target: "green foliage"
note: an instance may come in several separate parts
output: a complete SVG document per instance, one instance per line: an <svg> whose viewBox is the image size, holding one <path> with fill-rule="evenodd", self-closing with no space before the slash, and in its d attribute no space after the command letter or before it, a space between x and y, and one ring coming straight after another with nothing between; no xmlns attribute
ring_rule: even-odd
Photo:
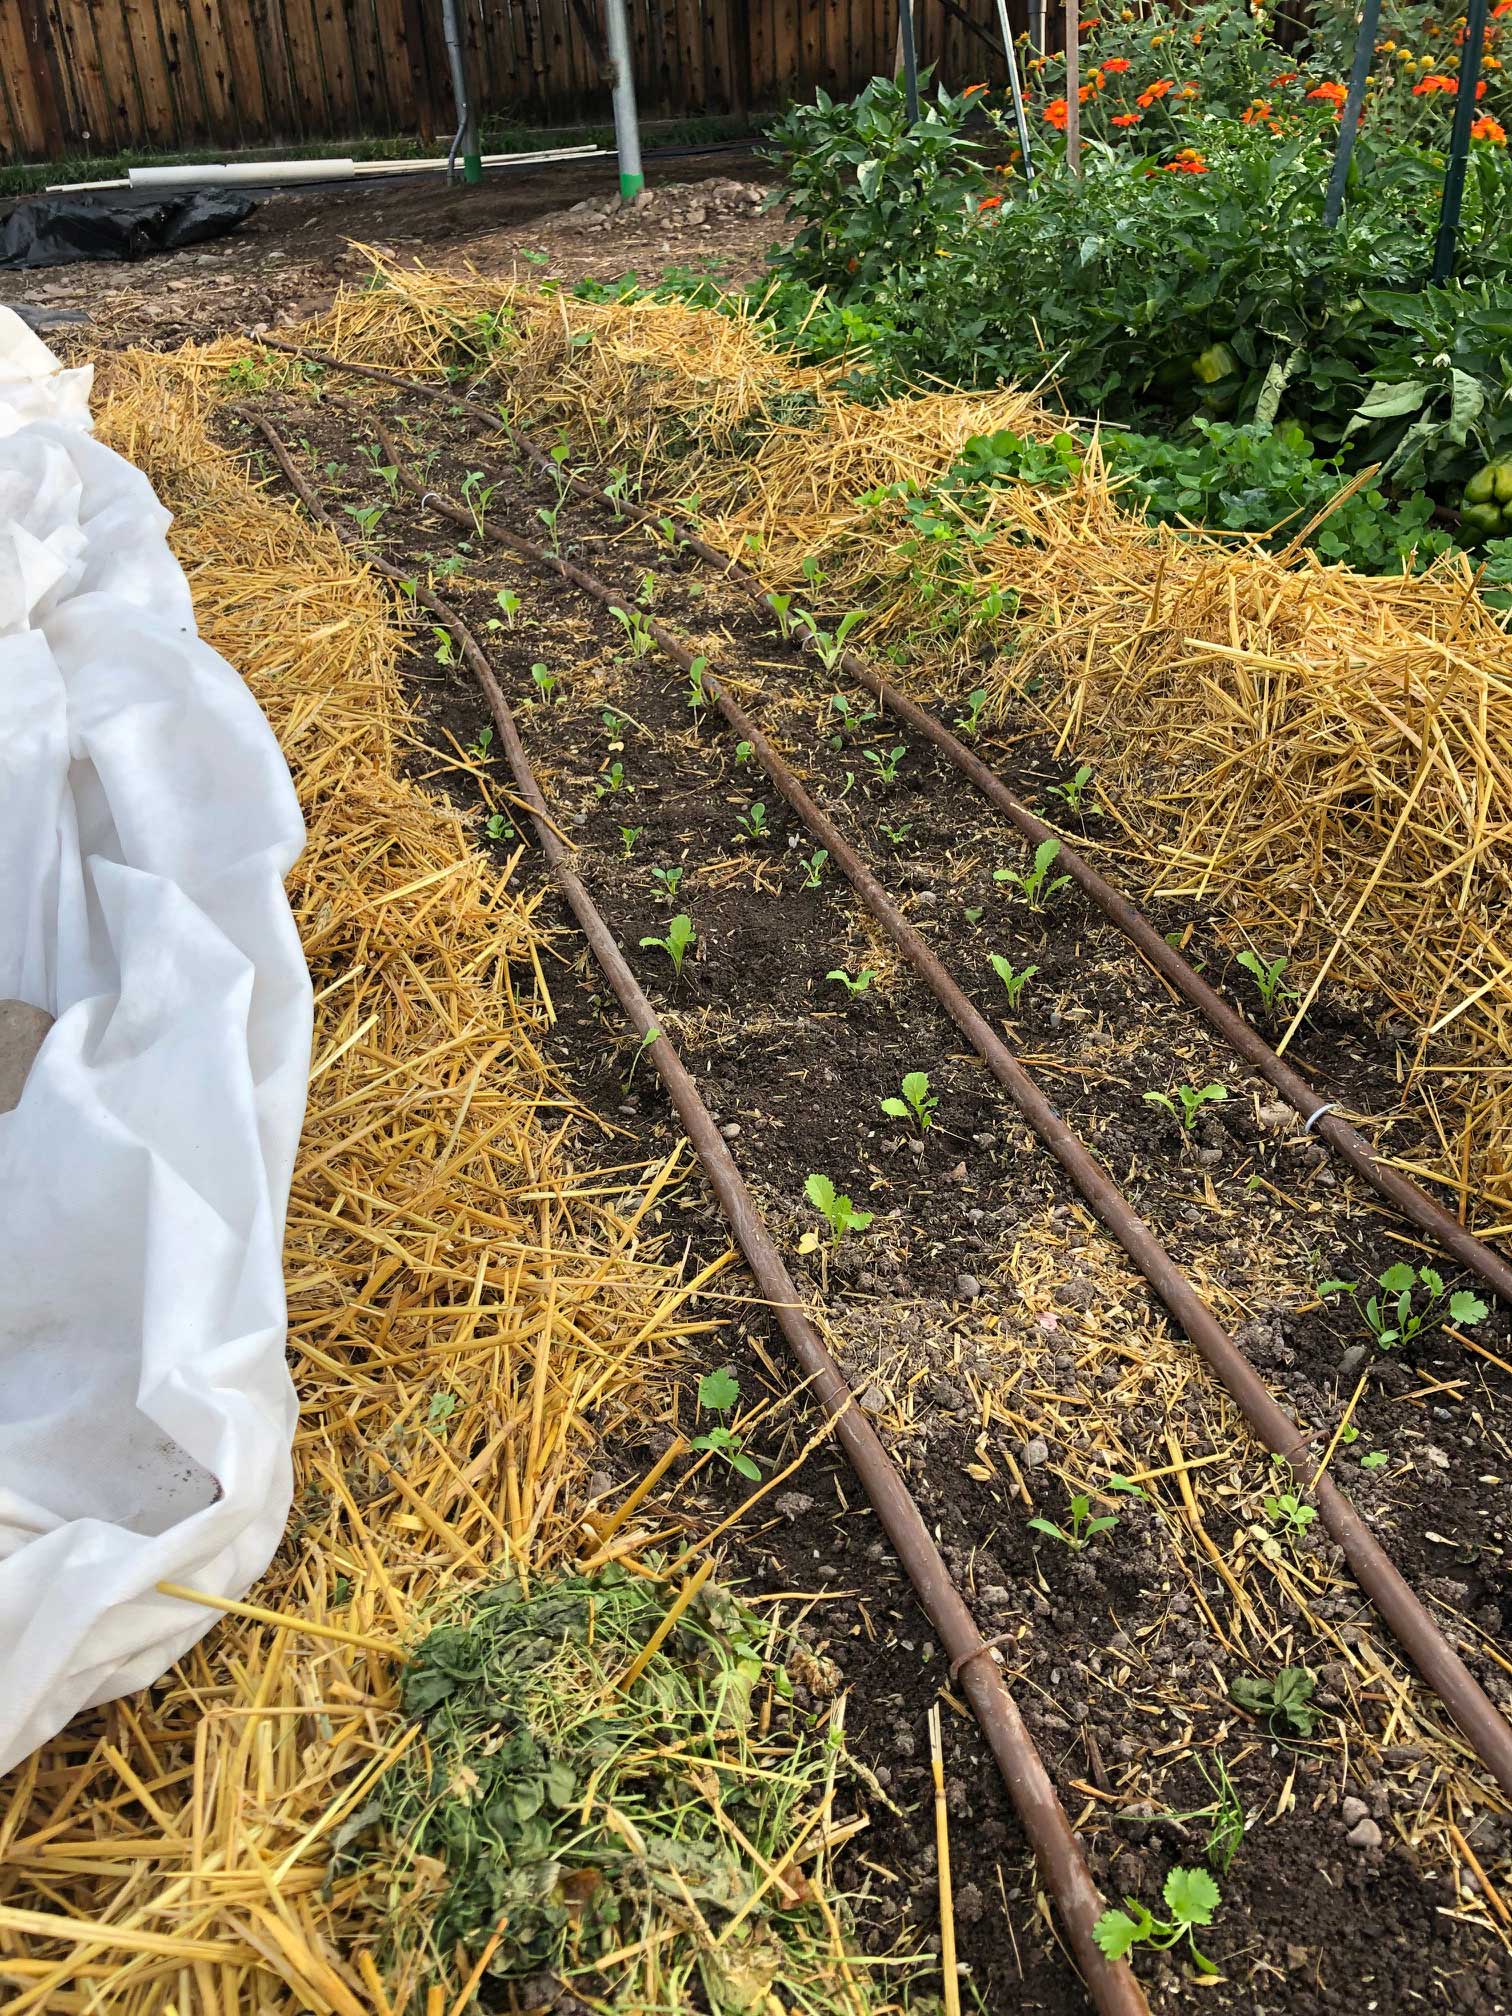
<svg viewBox="0 0 1512 2016"><path fill-rule="evenodd" d="M988 698L987 689L979 687L972 691L965 704L966 710L964 714L956 718L954 725L960 733L974 740L979 732L980 719Z"/></svg>
<svg viewBox="0 0 1512 2016"><path fill-rule="evenodd" d="M672 964L676 976L680 979L685 957L698 936L687 913L677 913L670 921L666 935L661 937L650 935L640 938L641 949L660 949L667 955Z"/></svg>
<svg viewBox="0 0 1512 2016"><path fill-rule="evenodd" d="M1239 953L1236 964L1252 976L1260 996L1262 1008L1267 1015L1273 1013L1278 1001L1298 999L1296 990L1282 987L1282 976L1289 962L1285 955L1268 962L1251 950Z"/></svg>
<svg viewBox="0 0 1512 2016"><path fill-rule="evenodd" d="M473 743L467 746L465 753L477 762L484 762L489 759L494 735L493 726L485 724L478 732Z"/></svg>
<svg viewBox="0 0 1512 2016"><path fill-rule="evenodd" d="M1049 787L1050 793L1063 799L1069 810L1080 816L1095 816L1099 809L1095 804L1087 805L1085 795L1093 775L1091 765L1083 765L1078 767L1069 779Z"/></svg>
<svg viewBox="0 0 1512 2016"><path fill-rule="evenodd" d="M1072 1551L1080 1552L1098 1535L1113 1530L1120 1522L1115 1514L1093 1514L1091 1497L1086 1494L1075 1494L1067 1502L1067 1525L1063 1527L1042 1517L1031 1518L1027 1523L1029 1527L1059 1541Z"/></svg>
<svg viewBox="0 0 1512 2016"><path fill-rule="evenodd" d="M829 859L828 850L818 849L809 857L799 863L804 872L799 885L801 889L817 889L821 887L822 873Z"/></svg>
<svg viewBox="0 0 1512 2016"><path fill-rule="evenodd" d="M1316 1293L1323 1299L1342 1292L1349 1295L1376 1344L1383 1350L1411 1341L1440 1327L1447 1320L1467 1327L1480 1324L1490 1314L1487 1305L1471 1291L1461 1290L1447 1296L1442 1276L1432 1267L1415 1268L1401 1261L1378 1275L1377 1290L1362 1304L1360 1300L1361 1283L1333 1278L1318 1284Z"/></svg>
<svg viewBox="0 0 1512 2016"><path fill-rule="evenodd" d="M1010 1010L1016 1011L1026 983L1039 971L1038 965L1031 965L1017 971L1006 956L995 952L989 955L991 964L1007 993Z"/></svg>
<svg viewBox="0 0 1512 2016"><path fill-rule="evenodd" d="M886 751L867 749L864 753L866 761L874 767L874 774L878 783L885 787L890 787L896 782L900 765L907 752L905 746L900 744Z"/></svg>
<svg viewBox="0 0 1512 2016"><path fill-rule="evenodd" d="M737 815L737 823L751 840L763 840L770 837L771 829L767 819L764 801L754 801L747 812Z"/></svg>
<svg viewBox="0 0 1512 2016"><path fill-rule="evenodd" d="M904 1076L901 1085L902 1097L891 1097L880 1100L881 1110L889 1117L905 1121L912 1119L922 1132L927 1131L934 1121L939 1099L931 1093L928 1073L915 1071Z"/></svg>
<svg viewBox="0 0 1512 2016"><path fill-rule="evenodd" d="M630 657L634 661L643 660L655 647L655 638L645 618L639 610L629 610L617 605L611 605L608 612L619 624L625 635Z"/></svg>
<svg viewBox="0 0 1512 2016"><path fill-rule="evenodd" d="M744 1437L734 1428L720 1420L691 1441L689 1447L716 1455L738 1474L752 1481L759 1481L762 1473L758 1464L745 1452ZM700 1380L698 1390L698 1410L718 1415L727 1413L738 1404L740 1390L738 1380L729 1368L725 1367L705 1375Z"/></svg>
<svg viewBox="0 0 1512 2016"><path fill-rule="evenodd" d="M1176 1867L1167 1876L1162 1894L1171 1917L1157 1920L1135 1897L1125 1897L1125 1910L1112 1909L1104 1913L1094 1926L1094 1938L1106 1958L1116 1961L1126 1956L1135 1945L1147 1945L1154 1950L1165 1950L1185 1939L1198 1972L1209 1976L1218 1970L1198 1949L1193 1935L1196 1927L1209 1925L1222 1897L1216 1880L1205 1870Z"/></svg>
<svg viewBox="0 0 1512 2016"><path fill-rule="evenodd" d="M1227 1097L1227 1088L1215 1081L1199 1088L1185 1083L1174 1087L1174 1096L1157 1091L1148 1091L1143 1095L1145 1102L1158 1106L1179 1118L1184 1132L1192 1132L1203 1105L1224 1101Z"/></svg>
<svg viewBox="0 0 1512 2016"><path fill-rule="evenodd" d="M1286 1536L1295 1539L1302 1537L1318 1516L1317 1511L1293 1492L1266 1496L1264 1502L1265 1510L1272 1523Z"/></svg>
<svg viewBox="0 0 1512 2016"><path fill-rule="evenodd" d="M1230 1694L1235 1703L1247 1712L1264 1720L1272 1734L1280 1734L1283 1729L1305 1739L1313 1734L1320 1710L1311 1705L1315 1687L1314 1675L1304 1667L1282 1668L1271 1680L1242 1675L1235 1677L1230 1684Z"/></svg>
<svg viewBox="0 0 1512 2016"><path fill-rule="evenodd" d="M653 878L661 884L661 894L668 903L675 903L679 886L684 876L685 870L680 866L667 867L655 866L652 870Z"/></svg>
<svg viewBox="0 0 1512 2016"><path fill-rule="evenodd" d="M535 662L531 668L531 677L543 701L550 703L554 698L559 685L559 677L551 673L543 662Z"/></svg>
<svg viewBox="0 0 1512 2016"><path fill-rule="evenodd" d="M832 1247L838 1247L848 1232L864 1230L872 1221L874 1214L856 1208L849 1196L837 1193L831 1179L821 1173L808 1175L805 1185L805 1195L830 1225Z"/></svg>
<svg viewBox="0 0 1512 2016"><path fill-rule="evenodd" d="M1031 868L1027 872L1002 869L994 871L995 881L1016 884L1032 911L1043 910L1052 898L1071 881L1068 874L1049 879L1049 873L1061 851L1061 841L1052 837L1041 842L1035 852Z"/></svg>
<svg viewBox="0 0 1512 2016"><path fill-rule="evenodd" d="M863 967L861 973L853 979L844 969L832 969L826 973L826 980L843 985L853 1000L868 991L875 976L874 969Z"/></svg>

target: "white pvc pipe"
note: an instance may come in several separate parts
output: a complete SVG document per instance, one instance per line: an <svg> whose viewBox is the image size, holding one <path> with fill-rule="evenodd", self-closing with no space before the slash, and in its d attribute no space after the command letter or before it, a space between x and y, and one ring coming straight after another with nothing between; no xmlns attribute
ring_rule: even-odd
<svg viewBox="0 0 1512 2016"><path fill-rule="evenodd" d="M619 168L620 195L627 204L644 188L631 49L624 0L605 0L606 37Z"/></svg>
<svg viewBox="0 0 1512 2016"><path fill-rule="evenodd" d="M287 181L330 181L352 179L356 164L349 158L240 163L180 164L129 169L128 178L131 188L146 189L212 185L216 186L265 184Z"/></svg>

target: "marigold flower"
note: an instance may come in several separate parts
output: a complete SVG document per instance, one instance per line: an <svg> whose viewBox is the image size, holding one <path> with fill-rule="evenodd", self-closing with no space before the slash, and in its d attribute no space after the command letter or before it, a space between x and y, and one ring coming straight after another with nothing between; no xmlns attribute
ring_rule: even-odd
<svg viewBox="0 0 1512 2016"><path fill-rule="evenodd" d="M1129 59L1119 58L1107 59L1101 66L1103 72L1111 74L1121 74L1127 72L1131 67ZM1507 5L1512 6L1512 0L1507 0Z"/></svg>
<svg viewBox="0 0 1512 2016"><path fill-rule="evenodd" d="M1347 95L1345 87L1336 81L1327 80L1305 94L1308 101L1322 101L1337 106L1344 104Z"/></svg>
<svg viewBox="0 0 1512 2016"><path fill-rule="evenodd" d="M1058 130L1065 130L1069 114L1069 107L1066 99L1062 97L1049 102L1044 109L1043 120Z"/></svg>
<svg viewBox="0 0 1512 2016"><path fill-rule="evenodd" d="M961 95L963 99L968 98L979 93L985 93L989 86L985 83L974 83L965 88Z"/></svg>
<svg viewBox="0 0 1512 2016"><path fill-rule="evenodd" d="M1256 98L1241 114L1241 123L1248 125L1271 122L1273 108L1270 101Z"/></svg>
<svg viewBox="0 0 1512 2016"><path fill-rule="evenodd" d="M1173 79L1159 79L1136 98L1137 105L1146 110L1154 103L1174 88Z"/></svg>
<svg viewBox="0 0 1512 2016"><path fill-rule="evenodd" d="M993 210L1001 206L1004 198L1000 195L994 195L983 198L977 206L979 211Z"/></svg>
<svg viewBox="0 0 1512 2016"><path fill-rule="evenodd" d="M1136 111L1113 116L1109 124L1115 127L1132 127L1142 122L1142 114Z"/></svg>
<svg viewBox="0 0 1512 2016"><path fill-rule="evenodd" d="M1174 173L1201 174L1208 172L1207 162L1195 148L1183 148L1172 161L1164 165L1163 172Z"/></svg>
<svg viewBox="0 0 1512 2016"><path fill-rule="evenodd" d="M1270 80L1271 88L1279 88L1297 80L1299 73L1295 71L1289 71L1278 74Z"/></svg>
<svg viewBox="0 0 1512 2016"><path fill-rule="evenodd" d="M1440 94L1453 95L1457 94L1457 80L1441 73L1428 73L1413 88L1413 95L1420 96Z"/></svg>
<svg viewBox="0 0 1512 2016"><path fill-rule="evenodd" d="M1486 142L1494 146L1505 146L1507 141L1506 130L1492 115L1482 115L1473 122L1470 130L1472 139Z"/></svg>

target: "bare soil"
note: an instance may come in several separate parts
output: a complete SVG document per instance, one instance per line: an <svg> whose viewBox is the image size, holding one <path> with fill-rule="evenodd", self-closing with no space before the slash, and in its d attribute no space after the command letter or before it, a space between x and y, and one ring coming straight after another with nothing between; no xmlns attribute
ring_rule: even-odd
<svg viewBox="0 0 1512 2016"><path fill-rule="evenodd" d="M1405 1669L1326 1537L1277 1525L1277 1476L922 986L898 962L718 718L595 602L385 489L350 412L269 401L332 508L389 506L376 531L386 557L435 579L489 650L556 816L580 849L580 869L686 1059L989 1635L1107 1894L1157 1902L1169 1868L1203 1861L1220 1761L1242 1803L1246 1829L1203 1944L1221 1978L1199 1986L1178 1952L1138 1961L1154 2007L1293 2016L1328 2010L1512 2009L1512 1970L1495 1903L1512 1892L1506 1813ZM932 752L878 719L846 727L832 697L869 706L780 638L729 584L594 506L566 504L556 526L563 550L706 650L940 952L1230 1323L1281 1400L1323 1439L1355 1408L1333 1469L1494 1697L1509 1703L1507 1313L1475 1332L1489 1359L1439 1329L1392 1355L1363 1348L1359 1323L1312 1293L1323 1275L1372 1276L1399 1258L1429 1257L1160 983L1072 889L1036 910L994 871L1025 867L1023 846ZM939 1950L925 1712L937 1698L959 1708L933 1638L844 1467L823 1443L739 1530L732 1569L756 1600L798 1603L813 1652L812 1692L848 1694L847 1738L873 1777L866 1822L840 1861L867 1945ZM948 1788L961 1958L981 2008L1071 2012L1086 2003L1040 1912L1023 1836L965 1710L948 1717ZM448 793L501 864L538 875L475 685L426 625L415 630L416 768ZM625 1155L664 1153L674 1138L663 1100L562 908L553 1047L577 1093L628 1136ZM484 519L539 539L550 488L436 405L398 400L389 415L431 487L456 495L469 468L494 485ZM750 1281L730 1275L717 1300L764 1466L791 1461L817 1427ZM1401 1035L1381 1002L1333 996L1310 1019L1297 1057L1327 1099L1390 1116ZM981 745L1013 789L1118 864L1105 824L1051 796L1069 770L1025 729ZM1315 1675L1317 1726L1304 1738L1237 1709L1229 1683L1287 1666ZM863 1235L796 1257L819 1222L802 1189L817 1170L875 1215ZM660 1216L698 1265L727 1244L711 1202L695 1181ZM1232 995L1247 985L1207 940L1200 914L1155 913ZM878 1102L927 1069L939 1112L925 1131L887 1118ZM1064 1524L1076 1489L1120 1523L1083 1549L1028 1524ZM1225 1090L1188 1132L1144 1095L1213 1082ZM749 1488L705 1473L681 1512L713 1522ZM679 977L654 945L675 908L693 918L697 948ZM1011 1013L987 955L1038 969ZM1451 1822L1498 1890L1494 1901L1448 1840ZM644 1468L652 1440L605 1459L628 1479ZM854 1000L829 974L871 967L872 983ZM1110 1472L1143 1479L1138 1495L1109 1489ZM671 901L654 868L682 872Z"/></svg>

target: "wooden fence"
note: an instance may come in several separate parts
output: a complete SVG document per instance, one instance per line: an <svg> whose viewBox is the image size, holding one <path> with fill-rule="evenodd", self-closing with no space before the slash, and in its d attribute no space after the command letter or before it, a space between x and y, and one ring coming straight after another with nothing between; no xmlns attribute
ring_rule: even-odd
<svg viewBox="0 0 1512 2016"><path fill-rule="evenodd" d="M448 140L455 123L438 0L0 0L0 160L50 160L131 150L236 149L393 135ZM821 88L846 94L894 64L897 0L629 0L641 112L648 118L761 110ZM474 83L483 116L537 123L608 119L598 0L464 0ZM996 0L915 0L921 58L953 85L1002 75L989 46L996 36ZM1025 0L1011 9L1019 26Z"/></svg>

